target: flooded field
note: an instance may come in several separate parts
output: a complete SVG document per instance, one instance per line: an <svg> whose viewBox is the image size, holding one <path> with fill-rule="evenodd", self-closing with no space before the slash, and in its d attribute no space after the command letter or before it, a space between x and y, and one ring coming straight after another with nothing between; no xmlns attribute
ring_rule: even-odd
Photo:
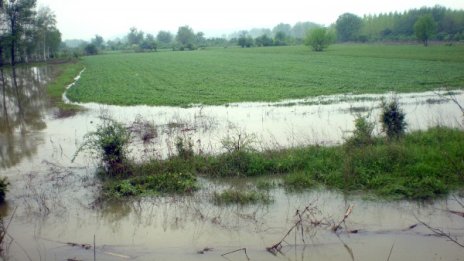
<svg viewBox="0 0 464 261"><path fill-rule="evenodd" d="M381 97L388 99L394 95L346 95L321 97L272 103L244 103L219 106L192 106L188 108L136 106L126 107L95 104L81 104L86 110L65 118L58 117L58 111L50 105L44 86L55 75L54 67L18 68L17 89L7 70L7 87L2 91L0 125L0 173L9 179L11 185L6 204L2 207L3 223L8 225L9 243L2 253L9 256L9 260L93 260L95 255L98 260L280 260L463 260L464 248L437 235L422 223L438 228L464 242L464 218L447 211L463 209L453 195L446 199L423 203L403 201L387 202L364 199L363 195L345 195L339 191L317 190L294 193L285 190L278 186L268 191L272 202L268 205L238 206L216 206L211 202L212 192L230 187L239 188L249 187L253 179L215 180L201 179L201 190L190 196L172 196L113 202L98 201L99 182L94 176L96 163L91 155L80 154L72 164L71 160L87 132L95 130L104 115L128 125L145 120L156 127L155 137L146 144L140 139L132 146L131 156L141 160L151 157L164 158L173 154L175 140L178 136L193 140L196 153L217 153L225 150L222 141L236 137L249 137L256 149L274 149L312 144L331 145L342 143L353 128L353 120L358 113L369 115L372 121L377 121ZM447 97L443 92L396 94L405 113L409 131L439 125L463 128L462 113L451 97L464 105L464 92L458 91ZM280 251L275 255L266 250L280 241L299 220L302 224L290 232L283 242ZM333 233L332 227L342 220L347 208L353 204L353 209L340 230ZM311 210L310 215L299 218L295 211L302 212L306 206ZM268 177L278 183L278 178Z"/></svg>

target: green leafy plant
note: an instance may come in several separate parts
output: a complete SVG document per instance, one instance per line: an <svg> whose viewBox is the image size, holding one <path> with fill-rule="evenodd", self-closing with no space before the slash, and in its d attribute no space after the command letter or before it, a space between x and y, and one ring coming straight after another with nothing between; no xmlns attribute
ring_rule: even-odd
<svg viewBox="0 0 464 261"><path fill-rule="evenodd" d="M359 115L358 115L355 120L355 131L354 129L353 134L348 140L347 138L346 144L350 146L360 146L370 144L372 144L373 140L372 136L375 125L373 122L369 122L367 118L363 116Z"/></svg>
<svg viewBox="0 0 464 261"><path fill-rule="evenodd" d="M130 139L130 135L126 128L121 124L109 118L103 118L102 124L98 126L96 131L86 134L84 138L84 142L78 149L73 158L73 161L78 154L78 153L84 150L88 150L95 153L100 157L106 174L112 176L130 173L127 157L127 149Z"/></svg>
<svg viewBox="0 0 464 261"><path fill-rule="evenodd" d="M193 144L191 140L189 139L184 139L180 137L177 137L175 145L177 150L178 156L183 159L186 160L193 158L194 154L193 148Z"/></svg>
<svg viewBox="0 0 464 261"><path fill-rule="evenodd" d="M397 139L402 136L405 132L407 125L405 118L405 113L400 109L399 103L397 99L393 99L393 100L387 103L386 101L382 101L381 107L382 107L381 119L382 127L383 131L386 132L388 138L392 139L395 138Z"/></svg>

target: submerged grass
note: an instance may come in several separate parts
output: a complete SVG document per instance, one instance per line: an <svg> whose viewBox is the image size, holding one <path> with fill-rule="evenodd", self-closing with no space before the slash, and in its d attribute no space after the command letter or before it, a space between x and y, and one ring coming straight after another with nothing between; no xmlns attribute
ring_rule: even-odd
<svg viewBox="0 0 464 261"><path fill-rule="evenodd" d="M383 197L395 199L431 199L446 195L449 191L464 187L464 131L450 128L438 127L427 130L408 133L394 139L382 137L370 137L371 128L359 120L357 127L360 130L343 145L329 147L313 146L261 152L250 150L235 150L218 155L195 155L190 144L179 141L178 155L165 160L154 159L141 163L136 163L118 153L114 148L123 146L114 143L118 136L125 136L125 132L104 131L110 126L121 126L113 120L102 126L95 143L89 143L101 153L103 186L104 194L109 197L119 197L173 193L190 193L198 188L196 176L213 177L259 177L256 186L258 192L236 191L227 190L214 195L214 201L219 204L231 202L242 204L257 202L265 203L267 199L263 197L265 191L271 189L274 183L262 181L266 178L281 176L285 187L291 190L309 189L321 185L350 192L370 192Z"/></svg>
<svg viewBox="0 0 464 261"><path fill-rule="evenodd" d="M316 185L323 185L327 187L348 191L356 192L360 191L371 192L380 196L395 199L428 199L446 195L449 191L464 186L464 132L460 130L438 127L425 131L419 131L407 134L401 139L388 140L382 137L374 138L368 143L355 146L347 144L332 147L312 146L274 151L261 152L249 151L240 151L214 156L202 156L196 155L188 160L176 157L162 161L151 161L143 164L144 171L156 173L173 172L188 172L209 177L248 177L276 175L283 176L283 183L286 188L299 190L312 188Z"/></svg>
<svg viewBox="0 0 464 261"><path fill-rule="evenodd" d="M83 68L83 65L79 62L75 61L59 65L60 70L57 77L47 86L47 91L52 101L59 110L58 116L65 116L74 114L78 111L83 110L80 106L72 104L67 104L63 101L62 96L67 86L74 82L74 79L79 73Z"/></svg>
<svg viewBox="0 0 464 261"><path fill-rule="evenodd" d="M213 200L214 204L219 205L240 204L238 205L261 204L268 204L272 202L272 199L268 193L261 191L252 191L232 189L228 189L221 192L213 192Z"/></svg>
<svg viewBox="0 0 464 261"><path fill-rule="evenodd" d="M274 101L312 96L346 93L371 93L425 91L443 87L460 88L464 87L464 45L423 47L418 45L390 45L345 44L332 46L325 52L312 52L309 48L302 46L259 48L221 48L187 52L125 53L84 57L83 63L87 69L78 83L68 93L68 97L74 101L124 105L132 105L137 104L187 106L191 104L225 104L233 102L254 101Z"/></svg>

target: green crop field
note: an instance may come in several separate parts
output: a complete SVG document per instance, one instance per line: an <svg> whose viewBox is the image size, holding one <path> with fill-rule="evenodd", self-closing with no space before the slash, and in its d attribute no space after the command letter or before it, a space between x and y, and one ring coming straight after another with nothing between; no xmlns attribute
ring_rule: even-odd
<svg viewBox="0 0 464 261"><path fill-rule="evenodd" d="M327 51L318 53L304 46L254 48L222 48L180 52L135 53L120 53L83 57L83 64L87 68L76 86L67 93L71 100L82 102L96 102L108 104L131 105L137 104L187 106L191 104L221 104L246 101L271 101L329 94L346 93L370 93L426 91L444 87L454 89L464 87L464 45L424 47L420 45L345 45L332 45Z"/></svg>

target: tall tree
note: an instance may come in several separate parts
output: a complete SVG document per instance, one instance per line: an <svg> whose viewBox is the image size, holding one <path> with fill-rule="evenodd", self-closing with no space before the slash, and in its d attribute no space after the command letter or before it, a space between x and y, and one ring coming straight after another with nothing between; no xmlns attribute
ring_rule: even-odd
<svg viewBox="0 0 464 261"><path fill-rule="evenodd" d="M104 41L103 37L97 34L91 41L91 43L95 45L97 49L98 48L100 50L104 48Z"/></svg>
<svg viewBox="0 0 464 261"><path fill-rule="evenodd" d="M361 29L363 22L361 18L353 14L349 13L345 13L341 15L337 19L336 23L336 27L338 39L343 42L350 41L356 41Z"/></svg>
<svg viewBox="0 0 464 261"><path fill-rule="evenodd" d="M432 16L433 15L427 14L429 15L424 15L418 18L418 19L414 25L414 30L416 35L419 40L423 42L424 46L428 46L428 42L431 37L435 33L437 26Z"/></svg>
<svg viewBox="0 0 464 261"><path fill-rule="evenodd" d="M167 31L159 31L156 38L160 43L166 45L166 46L172 43L173 37L171 33Z"/></svg>
<svg viewBox="0 0 464 261"><path fill-rule="evenodd" d="M37 32L41 39L43 54L43 61L47 60L50 54L50 50L48 46L47 45L47 37L51 31L56 31L56 17L53 11L48 7L42 7L38 10L37 15L35 21L36 19Z"/></svg>
<svg viewBox="0 0 464 261"><path fill-rule="evenodd" d="M191 50L194 49L194 45L193 45L195 40L195 36L194 32L190 27L186 25L187 26L182 26L178 28L178 31L176 37L177 42L181 45L181 48L187 48Z"/></svg>
<svg viewBox="0 0 464 261"><path fill-rule="evenodd" d="M137 28L133 27L129 29L131 30L127 36L128 41L129 45L140 45L142 42L144 38L144 32L142 31L138 31Z"/></svg>
<svg viewBox="0 0 464 261"><path fill-rule="evenodd" d="M16 65L16 54L21 38L24 34L26 30L27 26L32 24L35 13L36 0L10 0L6 2L5 1L4 5L9 31L9 39L10 57L12 66Z"/></svg>

